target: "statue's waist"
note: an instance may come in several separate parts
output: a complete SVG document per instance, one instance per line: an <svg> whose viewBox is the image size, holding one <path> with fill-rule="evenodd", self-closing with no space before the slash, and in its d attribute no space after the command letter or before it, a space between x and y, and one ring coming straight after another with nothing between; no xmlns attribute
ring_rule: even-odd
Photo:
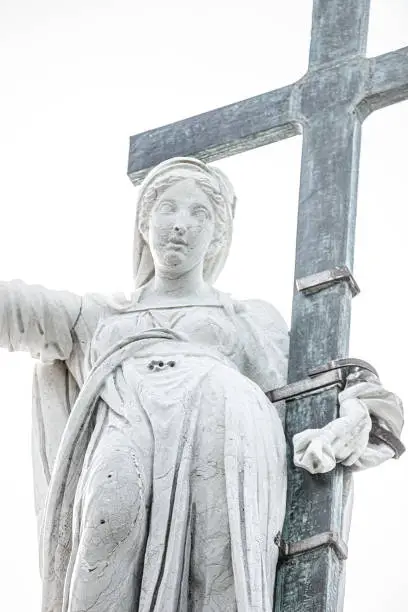
<svg viewBox="0 0 408 612"><path fill-rule="evenodd" d="M130 359L135 362L158 361L172 361L173 358L179 362L206 358L220 362L236 369L236 365L216 347L209 345L201 344L197 342L164 339L156 340L151 339L140 341L139 349Z"/></svg>
<svg viewBox="0 0 408 612"><path fill-rule="evenodd" d="M171 360L176 357L183 360L208 358L222 363L237 370L237 367L234 362L220 350L220 345L216 346L199 342L192 339L185 334L170 329L160 328L155 328L150 330L146 330L130 338L124 338L114 346L107 347L105 350L98 350L93 353L93 362L104 362L110 355L126 350L123 361L144 362L154 360ZM118 366L121 360L117 360Z"/></svg>

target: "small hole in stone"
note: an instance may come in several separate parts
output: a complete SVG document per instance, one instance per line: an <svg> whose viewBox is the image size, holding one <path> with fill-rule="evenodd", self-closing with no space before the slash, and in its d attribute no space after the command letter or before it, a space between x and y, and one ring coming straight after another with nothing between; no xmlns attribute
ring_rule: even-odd
<svg viewBox="0 0 408 612"><path fill-rule="evenodd" d="M110 474L109 473L108 478L111 478L112 476L112 474Z"/></svg>
<svg viewBox="0 0 408 612"><path fill-rule="evenodd" d="M163 361L159 361L158 365L160 366L158 367L163 367L164 366L164 362Z"/></svg>
<svg viewBox="0 0 408 612"><path fill-rule="evenodd" d="M105 519L101 519L100 522L100 524L105 524L106 520L105 522Z"/></svg>
<svg viewBox="0 0 408 612"><path fill-rule="evenodd" d="M152 370L153 370L154 367L153 364L150 363L148 366L149 369Z"/></svg>
<svg viewBox="0 0 408 612"><path fill-rule="evenodd" d="M173 361L169 361L168 364L170 367L174 367L175 366L175 362Z"/></svg>

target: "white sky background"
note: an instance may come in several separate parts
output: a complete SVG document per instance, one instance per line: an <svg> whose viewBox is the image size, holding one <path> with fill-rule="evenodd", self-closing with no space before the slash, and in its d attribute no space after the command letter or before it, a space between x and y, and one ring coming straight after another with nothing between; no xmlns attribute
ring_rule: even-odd
<svg viewBox="0 0 408 612"><path fill-rule="evenodd" d="M290 83L307 71L312 0L230 0L196 3L181 0L145 2L132 0L0 0L0 197L2 216L0 247L1 277L5 280L15 278L79 292L131 288L131 249L136 191L126 176L128 136ZM408 402L406 384L407 322L405 297L407 249L407 181L408 103L403 103L373 114L364 124L361 162L355 276L363 291L353 304L351 355L370 360L378 369L384 383ZM217 286L240 297L259 297L273 302L290 321L301 136L218 163L234 182L239 197L233 250ZM41 609L30 459L31 361L27 355L0 353L1 489L0 607L9 612ZM356 476L356 496L351 535L345 612L408 610L408 529L408 470L405 458ZM406 0L373 0L368 55L376 55L408 44L408 4Z"/></svg>

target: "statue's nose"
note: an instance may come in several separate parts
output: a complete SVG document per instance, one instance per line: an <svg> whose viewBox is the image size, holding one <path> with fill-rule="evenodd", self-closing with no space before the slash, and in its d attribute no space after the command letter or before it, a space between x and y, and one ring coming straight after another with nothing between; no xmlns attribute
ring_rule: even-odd
<svg viewBox="0 0 408 612"><path fill-rule="evenodd" d="M177 234L182 235L185 233L186 229L184 225L185 224L178 223L174 225L174 230Z"/></svg>

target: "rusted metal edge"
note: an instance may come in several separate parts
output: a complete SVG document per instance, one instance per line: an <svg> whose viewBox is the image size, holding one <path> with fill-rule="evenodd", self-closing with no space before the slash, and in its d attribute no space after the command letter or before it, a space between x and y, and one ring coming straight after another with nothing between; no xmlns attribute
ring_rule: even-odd
<svg viewBox="0 0 408 612"><path fill-rule="evenodd" d="M287 558L326 546L332 546L340 560L346 560L348 556L348 547L346 543L338 533L331 531L314 535L296 542L285 542L279 531L275 538L275 542L279 549L281 558Z"/></svg>
<svg viewBox="0 0 408 612"><path fill-rule="evenodd" d="M346 281L350 288L353 297L357 295L360 291L359 287L348 266L339 266L332 269L322 271L302 278L296 279L296 289L305 295L309 295L326 288L334 284L342 281Z"/></svg>

